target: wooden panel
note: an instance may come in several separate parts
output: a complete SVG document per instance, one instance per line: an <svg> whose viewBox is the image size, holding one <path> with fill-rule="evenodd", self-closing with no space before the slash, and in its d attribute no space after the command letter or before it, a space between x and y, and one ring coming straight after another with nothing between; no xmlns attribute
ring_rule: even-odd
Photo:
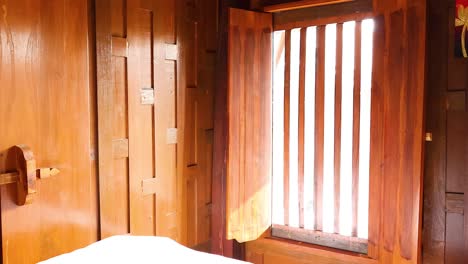
<svg viewBox="0 0 468 264"><path fill-rule="evenodd" d="M271 155L264 155L271 152L271 114L271 102L272 98L271 75L271 66L271 31L271 15L235 9L230 9L230 26L228 74L228 132L227 185L227 213L226 218L228 222L227 237L242 242L258 238L271 223L270 205L271 193L270 187L271 167Z"/></svg>
<svg viewBox="0 0 468 264"><path fill-rule="evenodd" d="M127 27L127 17L126 0L115 0L110 2L112 6L108 6L107 12L110 12L110 20L108 20L112 36L119 37L123 38L126 37ZM98 14L97 18L100 19L99 15L100 16L105 13L101 13L101 10L97 10Z"/></svg>
<svg viewBox="0 0 468 264"><path fill-rule="evenodd" d="M423 263L444 263L445 251L445 237L446 215L445 209L446 203L445 199L446 183L446 93L448 70L448 54L453 54L453 49L448 48L448 29L453 27L453 23L449 22L449 18L448 1L430 0L428 3L428 29L432 33L427 35L428 51L428 80L426 116L426 131L433 133L433 141L426 144L425 147L424 203L423 244L422 259Z"/></svg>
<svg viewBox="0 0 468 264"><path fill-rule="evenodd" d="M141 196L141 188L143 180L154 178L155 165L154 162L154 110L152 105L141 105L139 93L141 88L152 88L154 84L153 79L152 64L153 58L152 46L153 28L153 13L151 10L141 9L136 2L130 1L127 6L128 10L128 39L129 45L128 68L133 70L128 72L128 90L129 112L129 140L132 142L129 149L130 193L130 230L132 234L139 235L155 235L155 199L154 195L146 196Z"/></svg>
<svg viewBox="0 0 468 264"><path fill-rule="evenodd" d="M153 75L158 79L154 83L155 87L154 126L154 137L155 169L154 173L156 181L156 218L155 223L156 235L169 237L185 244L185 238L182 233L184 224L180 210L182 199L181 193L182 175L178 174L177 167L184 165L177 162L181 160L177 152L184 147L183 132L183 126L178 121L178 115L184 114L178 106L178 100L181 95L177 81L178 70L177 63L182 63L183 58L179 58L179 43L173 39L175 35L175 28L173 24L175 20L175 0L169 1L153 1L152 7L154 12L153 27L153 50L154 56ZM175 140L170 140L169 134L171 131L175 132Z"/></svg>
<svg viewBox="0 0 468 264"><path fill-rule="evenodd" d="M449 92L447 96L448 109L447 112L447 188L447 192L464 193L465 173L465 167L466 135L467 132L466 125L467 116L465 110L466 105L465 98L465 91L461 92Z"/></svg>
<svg viewBox="0 0 468 264"><path fill-rule="evenodd" d="M97 186L93 154L95 150L94 140L94 108L93 101L95 89L90 72L92 55L89 49L89 8L88 1L64 1L60 0L42 1L2 1L2 19L0 23L0 88L0 119L3 123L0 144L0 171L11 169L13 164L6 162L4 152L9 148L20 143L29 145L34 152L38 165L59 168L61 172L59 176L39 181L37 185L38 193L33 204L19 208L15 202L16 190L10 186L1 186L1 211L2 258L5 263L34 263L62 253L68 252L96 241L98 235ZM21 248L27 248L27 255Z"/></svg>
<svg viewBox="0 0 468 264"><path fill-rule="evenodd" d="M389 118L384 124L384 164L392 164L392 166L388 165L384 166L383 173L383 183L385 187L383 190L383 209L385 217L388 217L388 222L396 223L398 215L398 211L397 200L399 180L400 160L400 156L402 144L402 136L399 132L400 128L400 121L396 118ZM405 55L403 53L402 43L395 41L402 38L404 29L403 12L399 11L391 14L389 22L392 26L389 30L389 40L395 42L395 45L390 45L388 57L394 59L388 61L389 65L386 69L388 72L386 86L384 92L384 117L388 113L400 108L400 100L402 89L391 89L388 87L403 87L403 68ZM393 224L382 226L384 248L392 253L395 245L395 236L397 225Z"/></svg>
<svg viewBox="0 0 468 264"><path fill-rule="evenodd" d="M227 126L228 122L227 117L227 89L228 85L227 76L227 67L228 56L227 49L228 45L229 11L229 7L239 7L246 6L246 2L241 3L235 0L219 1L219 36L218 49L216 55L216 65L220 70L216 75L216 87L214 95L215 96L213 157L212 206L211 228L212 230L211 238L212 244L212 252L218 254L232 257L237 256L240 252L238 251L239 247L234 240L226 240L226 219L217 217L219 215L224 215L226 208L226 166L225 161L227 153Z"/></svg>
<svg viewBox="0 0 468 264"><path fill-rule="evenodd" d="M127 65L126 60L127 44L124 36L126 28L125 22L124 5L123 1L98 1L97 6L97 15L96 28L98 52L97 56L98 86L98 116L99 144L100 218L101 238L119 234L124 234L129 232L128 158L128 127L127 76ZM109 37L111 31L119 37Z"/></svg>
<svg viewBox="0 0 468 264"><path fill-rule="evenodd" d="M370 157L374 157L370 161L370 171L369 186L373 186L369 190L369 236L368 253L370 257L375 258L379 257L379 247L381 230L380 225L381 214L382 186L383 181L382 177L383 171L382 169L384 148L383 143L384 120L381 118L383 114L383 102L385 78L384 56L376 56L376 54L384 54L386 40L385 27L385 21L383 16L379 16L374 21L375 25L373 43L373 65L372 78L371 109L370 150Z"/></svg>
<svg viewBox="0 0 468 264"><path fill-rule="evenodd" d="M325 86L325 26L321 26L317 28L317 48L316 77L315 100L315 145L314 178L314 200L315 230L322 230L322 226L323 190L323 173L324 151L324 108Z"/></svg>
<svg viewBox="0 0 468 264"><path fill-rule="evenodd" d="M445 263L449 264L460 264L465 263L464 254L464 245L465 241L464 236L464 218L462 215L453 213L447 213L447 224L446 229L447 235L445 255Z"/></svg>

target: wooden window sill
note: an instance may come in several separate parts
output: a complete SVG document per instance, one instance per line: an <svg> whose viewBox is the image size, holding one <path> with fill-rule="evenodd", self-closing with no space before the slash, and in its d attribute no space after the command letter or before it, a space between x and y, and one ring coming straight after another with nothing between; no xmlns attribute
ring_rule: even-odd
<svg viewBox="0 0 468 264"><path fill-rule="evenodd" d="M254 261L259 258L263 259L263 264L269 264L284 263L285 260L294 263L303 263L326 264L340 263L361 264L377 264L378 262L374 259L369 258L368 256L341 250L334 249L285 239L268 236L264 236L255 241L246 243L246 260L258 263Z"/></svg>

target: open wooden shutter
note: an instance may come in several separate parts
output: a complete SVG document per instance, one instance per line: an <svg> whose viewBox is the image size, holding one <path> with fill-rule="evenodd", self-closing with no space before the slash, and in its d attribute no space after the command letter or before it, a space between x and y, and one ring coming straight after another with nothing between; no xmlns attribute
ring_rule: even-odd
<svg viewBox="0 0 468 264"><path fill-rule="evenodd" d="M229 9L228 63L228 145L227 168L227 200L226 204L227 238L243 242L257 239L271 224L271 182L272 130L271 120L272 112L271 53L272 14L261 13L236 9Z"/></svg>
<svg viewBox="0 0 468 264"><path fill-rule="evenodd" d="M385 8L383 15L375 19L374 56L372 98L371 135L369 242L369 256L379 260L379 263L419 263L421 248L420 237L421 233L422 179L424 136L425 51L426 23L426 10L424 1L417 0L392 10Z"/></svg>

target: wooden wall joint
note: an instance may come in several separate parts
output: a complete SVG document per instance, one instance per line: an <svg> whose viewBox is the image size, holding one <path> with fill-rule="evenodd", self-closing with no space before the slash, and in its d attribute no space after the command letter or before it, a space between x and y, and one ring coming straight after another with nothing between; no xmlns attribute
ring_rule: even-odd
<svg viewBox="0 0 468 264"><path fill-rule="evenodd" d="M127 57L128 55L128 43L126 38L116 37L113 36L112 38L112 42L111 46L112 50L112 55L118 57Z"/></svg>
<svg viewBox="0 0 468 264"><path fill-rule="evenodd" d="M178 46L173 44L165 44L165 58L166 60L170 60L174 61L178 60Z"/></svg>
<svg viewBox="0 0 468 264"><path fill-rule="evenodd" d="M446 212L449 213L461 214L462 216L464 213L464 195L462 194L447 193L446 196Z"/></svg>

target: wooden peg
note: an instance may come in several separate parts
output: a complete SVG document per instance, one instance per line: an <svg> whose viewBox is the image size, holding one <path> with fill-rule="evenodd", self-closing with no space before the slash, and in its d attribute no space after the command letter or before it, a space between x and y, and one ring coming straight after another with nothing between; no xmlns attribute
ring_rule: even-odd
<svg viewBox="0 0 468 264"><path fill-rule="evenodd" d="M19 206L31 203L36 192L36 179L38 178L42 179L57 175L60 171L55 168L36 168L36 164L33 153L28 146L22 145L18 145L11 148L8 152L10 159L14 161L16 165L16 171L12 171L0 174L0 185L11 184L15 183L17 187L17 203Z"/></svg>
<svg viewBox="0 0 468 264"><path fill-rule="evenodd" d="M48 178L52 176L54 176L60 173L60 172L61 171L56 168L41 168L37 169L37 178L44 179L44 178Z"/></svg>

